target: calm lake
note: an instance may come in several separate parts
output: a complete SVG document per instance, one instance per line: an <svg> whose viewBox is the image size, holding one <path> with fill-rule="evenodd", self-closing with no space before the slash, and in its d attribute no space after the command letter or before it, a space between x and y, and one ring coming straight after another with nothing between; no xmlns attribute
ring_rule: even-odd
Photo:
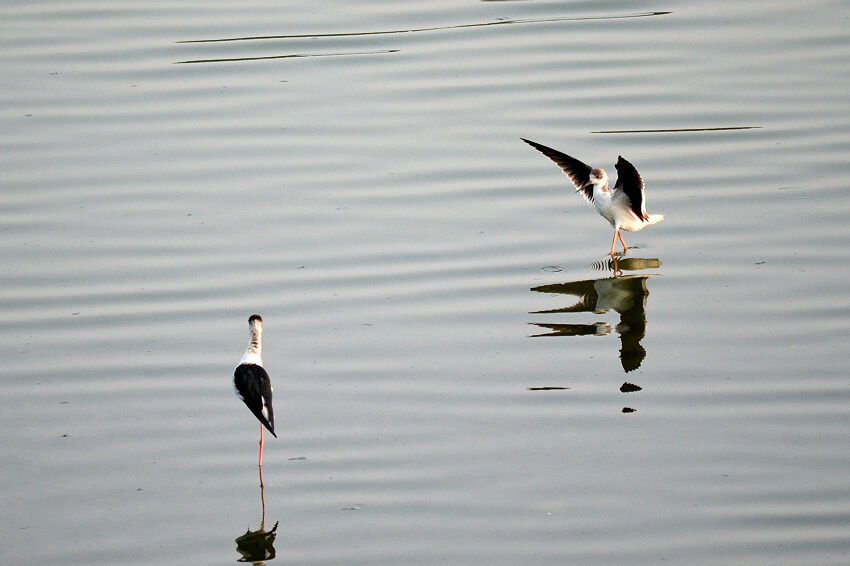
<svg viewBox="0 0 850 566"><path fill-rule="evenodd" d="M90 2L7 2L0 10L0 294L0 479L0 545L7 564L337 564L562 565L659 564L834 565L850 563L850 304L846 219L850 213L850 8L848 1L492 1ZM624 237L631 249L614 264L608 254L613 231L552 162L519 139L543 143L615 175L618 154L635 164L646 183L647 209L666 220ZM257 463L259 424L232 390L233 369L248 345L248 317L257 312L265 321L263 360L275 387L276 439L266 434L261 491Z"/></svg>

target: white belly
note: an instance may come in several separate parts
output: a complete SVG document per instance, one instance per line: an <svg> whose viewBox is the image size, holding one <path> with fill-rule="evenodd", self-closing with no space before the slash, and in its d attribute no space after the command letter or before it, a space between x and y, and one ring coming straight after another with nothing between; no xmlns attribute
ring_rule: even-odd
<svg viewBox="0 0 850 566"><path fill-rule="evenodd" d="M657 214L648 215L648 220L644 220L640 218L634 213L629 205L627 197L622 193L617 196L621 198L612 198L612 192L606 191L594 190L594 204L599 214L609 222L613 228L629 231L639 231L645 226L653 224L663 220L663 215Z"/></svg>

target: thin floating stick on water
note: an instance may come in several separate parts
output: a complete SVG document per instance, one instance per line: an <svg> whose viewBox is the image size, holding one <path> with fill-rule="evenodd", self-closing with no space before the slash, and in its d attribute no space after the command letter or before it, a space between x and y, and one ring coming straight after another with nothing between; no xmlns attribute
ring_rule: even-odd
<svg viewBox="0 0 850 566"><path fill-rule="evenodd" d="M692 132L728 131L731 130L741 130L760 129L763 127L757 126L729 126L727 127L690 128L662 129L650 129L628 130L615 130L593 131L589 133L596 134L620 134L643 133L669 133Z"/></svg>
<svg viewBox="0 0 850 566"><path fill-rule="evenodd" d="M335 53L299 54L274 55L268 56L245 57L231 58L202 59L178 61L173 64L221 63L228 62L253 61L295 58L330 57L383 54L394 53L400 51L395 49L390 50L384 50L364 52Z"/></svg>
<svg viewBox="0 0 850 566"><path fill-rule="evenodd" d="M177 41L178 44L228 42L298 39L329 38L367 36L388 35L431 32L501 25L547 23L575 21L611 20L637 18L672 14L668 11L655 11L630 14L609 16L567 17L531 19L502 19L493 21L424 28L403 29L360 32L347 32L258 36L249 36L225 38L185 40Z"/></svg>

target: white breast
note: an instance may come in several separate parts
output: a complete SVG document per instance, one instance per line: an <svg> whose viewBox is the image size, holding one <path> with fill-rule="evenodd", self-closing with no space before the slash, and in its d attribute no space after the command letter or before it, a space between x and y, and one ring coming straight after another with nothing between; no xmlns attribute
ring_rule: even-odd
<svg viewBox="0 0 850 566"><path fill-rule="evenodd" d="M598 213L604 218L614 227L615 225L615 219L614 212L612 208L612 196L610 191L600 189L595 184L593 193L594 197L594 205Z"/></svg>
<svg viewBox="0 0 850 566"><path fill-rule="evenodd" d="M252 364L262 366L262 362L260 354L253 351L249 348L245 353L241 359L238 365L247 364Z"/></svg>

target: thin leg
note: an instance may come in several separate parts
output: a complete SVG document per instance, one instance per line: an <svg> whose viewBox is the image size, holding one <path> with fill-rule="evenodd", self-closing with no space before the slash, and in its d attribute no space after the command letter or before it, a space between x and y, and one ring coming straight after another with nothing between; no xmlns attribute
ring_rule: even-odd
<svg viewBox="0 0 850 566"><path fill-rule="evenodd" d="M264 441L264 436L263 425L261 422L260 426L261 434L259 445L259 465L261 468L262 464L263 451Z"/></svg>
<svg viewBox="0 0 850 566"><path fill-rule="evenodd" d="M622 236L621 232L617 231L617 235L618 235L623 246L623 248L624 254L628 249L628 247L625 242Z"/></svg>
<svg viewBox="0 0 850 566"><path fill-rule="evenodd" d="M619 230L615 228L615 233L613 238L612 243L610 254L613 258L615 254L615 249L618 233L619 235Z"/></svg>
<svg viewBox="0 0 850 566"><path fill-rule="evenodd" d="M265 529L265 514L264 491L264 486L262 474L262 467L259 467L259 474L261 495L262 517L261 525L261 529Z"/></svg>

